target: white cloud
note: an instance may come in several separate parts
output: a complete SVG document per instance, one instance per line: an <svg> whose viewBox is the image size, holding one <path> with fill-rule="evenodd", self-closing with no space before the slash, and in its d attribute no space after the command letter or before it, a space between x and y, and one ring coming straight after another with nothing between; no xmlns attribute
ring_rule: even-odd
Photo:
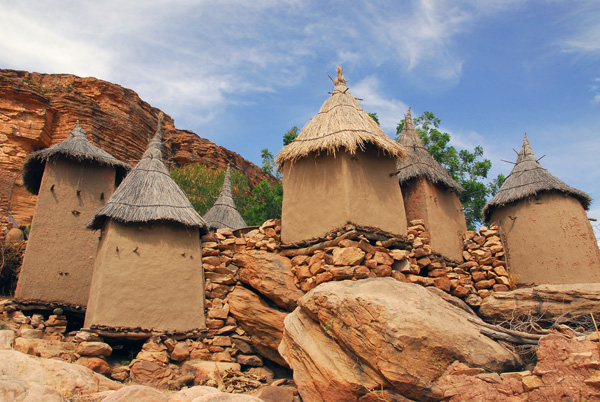
<svg viewBox="0 0 600 402"><path fill-rule="evenodd" d="M25 69L48 73L70 73L85 76L95 76L104 77L108 75L112 58L111 52L76 38L70 38L60 34L56 30L43 25L38 18L27 16L0 3L0 53L3 66L15 69Z"/></svg>
<svg viewBox="0 0 600 402"><path fill-rule="evenodd" d="M408 107L405 103L394 98L388 98L380 93L380 81L374 76L369 76L353 84L351 90L354 96L362 99L361 104L362 108L367 112L373 112L377 113L382 129L393 138L395 136L397 124L403 119Z"/></svg>

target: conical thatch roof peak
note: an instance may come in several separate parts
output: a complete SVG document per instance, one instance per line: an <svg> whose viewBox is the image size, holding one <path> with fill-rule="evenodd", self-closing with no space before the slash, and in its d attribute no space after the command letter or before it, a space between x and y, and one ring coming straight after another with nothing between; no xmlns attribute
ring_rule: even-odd
<svg viewBox="0 0 600 402"><path fill-rule="evenodd" d="M281 167L284 162L293 162L312 153L319 154L323 153L335 155L339 151L346 151L352 154L366 149L367 144L371 144L384 154L393 157L404 157L405 153L401 146L387 136L380 127L361 107L346 86L346 81L342 74L342 69L338 66L337 77L334 81L334 89L330 97L325 101L317 115L305 125L296 139L280 151L276 158L276 163Z"/></svg>
<svg viewBox="0 0 600 402"><path fill-rule="evenodd" d="M59 158L71 160L78 162L114 167L116 170L116 181L119 183L131 168L129 164L118 160L107 152L89 142L85 132L77 121L69 136L62 142L48 148L34 152L29 155L24 163L22 168L23 182L27 190L34 194L38 194L42 178L46 163L49 159L55 159Z"/></svg>
<svg viewBox="0 0 600 402"><path fill-rule="evenodd" d="M112 219L122 223L140 223L158 221L178 223L188 227L198 228L202 231L206 231L206 224L193 207L183 192L172 179L162 159L162 115L161 113L156 133L149 143L147 149L139 162L121 184L105 205L98 211L87 225L88 229L101 229L106 219Z"/></svg>
<svg viewBox="0 0 600 402"><path fill-rule="evenodd" d="M237 209L232 194L232 189L230 173L230 166L228 166L225 176L223 185L219 196L212 207L210 209L203 217L210 229L228 228L233 230L246 227L248 226Z"/></svg>
<svg viewBox="0 0 600 402"><path fill-rule="evenodd" d="M515 165L496 195L488 202L483 211L485 221L489 220L492 213L495 209L516 201L545 192L557 191L572 196L581 202L582 206L587 210L591 202L591 197L585 193L566 184L551 174L539 164L532 149L525 132L523 143L518 155Z"/></svg>
<svg viewBox="0 0 600 402"><path fill-rule="evenodd" d="M404 148L408 154L408 158L399 159L397 164L398 172L398 178L401 185L412 179L424 177L431 182L442 186L458 193L464 191L463 187L455 181L443 167L435 160L424 146L415 128L411 115L411 109L409 108L405 118L404 126L397 140Z"/></svg>

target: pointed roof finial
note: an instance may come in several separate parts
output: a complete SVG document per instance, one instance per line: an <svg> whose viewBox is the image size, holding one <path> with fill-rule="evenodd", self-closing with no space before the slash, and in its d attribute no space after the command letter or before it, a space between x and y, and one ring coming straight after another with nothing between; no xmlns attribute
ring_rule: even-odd
<svg viewBox="0 0 600 402"><path fill-rule="evenodd" d="M526 160L528 161L532 161L539 165L535 157L535 155L531 147L527 137L527 133L525 132L523 141L522 146L518 154L516 163L518 164L519 163Z"/></svg>
<svg viewBox="0 0 600 402"><path fill-rule="evenodd" d="M334 83L335 86L340 85L346 85L346 81L342 74L342 69L338 64L336 69L337 71L337 77Z"/></svg>
<svg viewBox="0 0 600 402"><path fill-rule="evenodd" d="M160 112L158 119L157 125L157 129L155 134L149 143L147 149L143 155L141 159L150 158L157 158L162 160L163 135L162 126L163 121L164 117L163 112Z"/></svg>
<svg viewBox="0 0 600 402"><path fill-rule="evenodd" d="M80 137L87 138L86 132L83 129L80 125L79 120L77 120L73 130L71 131L70 136L71 137Z"/></svg>
<svg viewBox="0 0 600 402"><path fill-rule="evenodd" d="M405 120L404 125L402 131L415 130L415 129L411 114L411 110L410 106L407 113L405 116Z"/></svg>

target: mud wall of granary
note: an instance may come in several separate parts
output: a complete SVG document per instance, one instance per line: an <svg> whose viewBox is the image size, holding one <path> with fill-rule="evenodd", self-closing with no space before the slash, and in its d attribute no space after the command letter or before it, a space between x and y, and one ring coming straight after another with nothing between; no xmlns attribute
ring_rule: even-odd
<svg viewBox="0 0 600 402"><path fill-rule="evenodd" d="M41 184L33 221L15 295L19 299L78 306L85 306L87 302L98 241L98 234L84 228L95 212L102 207L113 192L115 172L114 168L88 165L60 159L47 162Z"/></svg>
<svg viewBox="0 0 600 402"><path fill-rule="evenodd" d="M491 215L491 219L499 223L507 250L509 271L515 277L517 284L558 284L600 282L600 252L590 223L580 202L573 197L554 192L541 194L494 210Z"/></svg>
<svg viewBox="0 0 600 402"><path fill-rule="evenodd" d="M361 225L376 227L395 234L406 234L406 221L402 194L395 175L396 159L379 156L375 150L368 150L354 155L341 151L334 155L309 155L292 164L286 162L283 167L283 176L284 196L282 210L282 239L286 244L321 236L331 230L351 222Z"/></svg>
<svg viewBox="0 0 600 402"><path fill-rule="evenodd" d="M204 310L204 280L200 266L202 257L198 229L193 229L167 223L148 223L141 225L123 225L111 220L103 228L94 270L85 322L85 326L134 327L151 328L159 330L188 331L205 327Z"/></svg>
<svg viewBox="0 0 600 402"><path fill-rule="evenodd" d="M417 178L401 185L407 219L409 221L416 219L423 219L428 230L431 234L431 246L434 251L441 254L450 259L457 261L461 260L463 248L462 236L467 230L466 223L459 197L455 192L444 189L432 183L425 178Z"/></svg>

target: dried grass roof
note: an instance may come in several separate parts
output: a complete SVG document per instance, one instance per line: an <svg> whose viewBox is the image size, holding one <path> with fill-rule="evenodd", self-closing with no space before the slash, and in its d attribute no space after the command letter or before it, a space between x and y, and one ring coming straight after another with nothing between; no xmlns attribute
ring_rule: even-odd
<svg viewBox="0 0 600 402"><path fill-rule="evenodd" d="M230 168L228 165L222 189L219 196L213 205L203 217L210 229L228 228L234 230L246 227L248 226L237 209L232 194L232 189L230 173Z"/></svg>
<svg viewBox="0 0 600 402"><path fill-rule="evenodd" d="M591 197L585 193L581 191L569 186L551 174L539 164L535 157L525 133L522 147L518 154L516 164L496 195L488 202L483 211L485 221L489 220L492 213L495 209L527 197L536 195L539 193L550 191L556 191L573 196L580 201L583 207L587 210L591 202Z"/></svg>
<svg viewBox="0 0 600 402"><path fill-rule="evenodd" d="M397 163L398 177L400 185L412 179L423 177L432 182L454 191L459 194L464 191L463 187L452 178L449 174L432 156L424 146L414 126L410 108L405 117L405 122L403 128L397 141L401 144L408 153L408 157L403 159L399 159Z"/></svg>
<svg viewBox="0 0 600 402"><path fill-rule="evenodd" d="M88 229L99 229L103 226L106 219L112 219L121 223L141 223L155 221L162 221L179 223L189 227L199 228L202 232L206 232L206 223L195 210L184 193L171 178L162 158L162 115L160 116L156 134L150 142L140 161L124 180L107 202L94 216L87 225Z"/></svg>
<svg viewBox="0 0 600 402"><path fill-rule="evenodd" d="M33 194L38 194L46 163L50 159L56 159L61 158L81 162L113 167L116 169L116 182L119 183L131 168L129 164L118 160L107 152L92 144L88 140L85 132L77 122L74 128L68 137L60 143L45 149L34 152L29 155L23 165L22 170L23 183L26 189Z"/></svg>
<svg viewBox="0 0 600 402"><path fill-rule="evenodd" d="M346 81L342 75L341 69L338 65L338 76L334 82L335 86L330 98L326 100L318 114L306 124L296 139L280 151L276 158L275 162L281 167L285 161L293 163L299 159L313 153L319 154L323 152L334 155L341 150L345 150L352 154L366 149L366 145L370 143L387 155L394 157L404 157L406 153L401 146L386 135L381 128L359 105L346 86Z"/></svg>

